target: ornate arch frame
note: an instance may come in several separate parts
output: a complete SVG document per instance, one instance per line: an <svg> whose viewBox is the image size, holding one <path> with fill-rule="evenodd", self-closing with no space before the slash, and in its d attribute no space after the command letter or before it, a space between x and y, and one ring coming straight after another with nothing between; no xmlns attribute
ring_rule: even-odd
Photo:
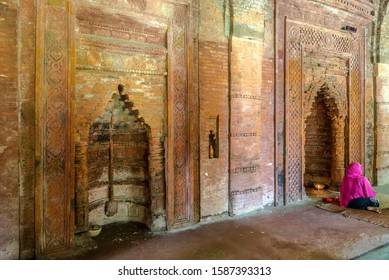
<svg viewBox="0 0 389 280"><path fill-rule="evenodd" d="M34 201L35 212L34 223L28 222L30 228L35 227L35 239L22 247L25 252L34 241L36 258L67 249L74 245L75 221L75 157L75 117L74 113L75 99L75 71L76 67L75 54L75 8L71 0L57 1L37 0L34 8L36 12L36 43L35 112L35 164L34 193L29 194L29 199ZM168 68L167 117L166 162L161 155L155 158L156 165L151 167L150 173L156 175L155 170L166 170L165 182L151 182L152 193L151 206L157 212L151 219L165 221L168 229L184 226L200 220L199 159L199 113L198 90L198 0L160 0L168 5L174 5L174 13L171 19L171 28L168 32ZM160 135L152 135L152 141L160 141ZM152 146L151 156L160 152Z"/></svg>
<svg viewBox="0 0 389 280"><path fill-rule="evenodd" d="M304 194L303 185L304 159L304 136L303 132L306 113L310 108L310 95L315 95L315 87L318 91L323 84L320 80L325 80L327 86L331 88L336 96L335 102L341 107L345 108L348 131L347 137L348 141L346 162L358 161L364 163L365 134L364 129L364 78L365 26L371 18L368 10L372 7L366 6L359 12L353 10L335 12L333 7L310 1L293 1L276 1L275 48L276 57L275 62L276 75L275 94L275 174L275 204L286 204L303 199ZM357 33L351 34L341 29L350 22L357 24ZM311 54L321 57L318 61L307 62ZM337 58L333 63L332 58ZM313 69L310 74L310 66ZM344 3L346 10L348 6Z"/></svg>
<svg viewBox="0 0 389 280"><path fill-rule="evenodd" d="M302 147L302 163L303 179L306 165L304 154L306 154L305 150L306 138L305 140L306 132L306 120L311 113L311 109L315 101L315 97L321 92L325 98L324 102L327 109L327 116L329 116L331 120L331 138L332 142L331 149L331 184L334 186L339 186L344 175L345 167L345 159L349 156L346 152L347 148L345 141L345 132L347 117L347 89L340 84L336 87L327 79L318 81L316 85L309 87L309 90L304 91L305 101L303 104L303 111L302 115L303 121L302 136L303 134ZM304 186L308 183L303 181L303 182Z"/></svg>

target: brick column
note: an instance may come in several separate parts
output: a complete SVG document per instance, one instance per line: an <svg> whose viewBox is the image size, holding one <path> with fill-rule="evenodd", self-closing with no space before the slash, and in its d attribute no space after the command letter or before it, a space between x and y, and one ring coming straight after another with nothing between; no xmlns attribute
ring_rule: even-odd
<svg viewBox="0 0 389 280"><path fill-rule="evenodd" d="M331 122L332 134L332 153L331 176L332 186L340 186L343 177L345 172L344 160L345 158L345 119L342 115L338 117L333 117Z"/></svg>
<svg viewBox="0 0 389 280"><path fill-rule="evenodd" d="M264 206L265 188L261 175L265 161L263 157L261 146L262 132L262 120L267 117L262 115L262 71L264 47L264 8L254 4L244 7L239 1L234 3L231 12L233 13L230 40L230 155L230 191L229 195L230 203L230 214L234 215L245 213L259 209Z"/></svg>

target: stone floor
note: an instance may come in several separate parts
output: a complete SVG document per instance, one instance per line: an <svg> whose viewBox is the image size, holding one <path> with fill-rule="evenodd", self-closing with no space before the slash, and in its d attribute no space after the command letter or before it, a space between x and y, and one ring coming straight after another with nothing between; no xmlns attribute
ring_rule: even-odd
<svg viewBox="0 0 389 280"><path fill-rule="evenodd" d="M235 217L221 217L216 220L202 222L188 229L165 232L151 233L141 225L136 223L124 223L104 226L101 233L97 237L91 238L85 234L77 236L76 249L60 259L117 260L239 260L245 259L250 260L260 259L265 260L301 260L386 259L389 255L389 229L384 227L345 217L340 214L326 211L316 207L322 197L339 195L333 191L324 191L316 194L311 191L304 201L292 205L281 207L270 206L260 211L247 215ZM382 190L388 191L389 187Z"/></svg>

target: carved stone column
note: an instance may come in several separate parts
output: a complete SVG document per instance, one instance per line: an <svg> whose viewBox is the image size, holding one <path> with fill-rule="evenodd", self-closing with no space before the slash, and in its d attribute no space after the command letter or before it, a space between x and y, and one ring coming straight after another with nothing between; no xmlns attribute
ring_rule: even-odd
<svg viewBox="0 0 389 280"><path fill-rule="evenodd" d="M331 118L332 122L331 121L332 135L332 154L331 175L332 185L338 187L340 186L343 177L345 172L345 168L344 164L345 158L345 135L344 131L345 127L345 118L342 116L335 116Z"/></svg>

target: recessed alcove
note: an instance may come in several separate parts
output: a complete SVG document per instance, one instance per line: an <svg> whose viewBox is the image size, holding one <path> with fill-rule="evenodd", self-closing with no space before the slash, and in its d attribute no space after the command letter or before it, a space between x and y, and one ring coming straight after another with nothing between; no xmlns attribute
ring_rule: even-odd
<svg viewBox="0 0 389 280"><path fill-rule="evenodd" d="M332 142L331 119L328 114L328 110L326 106L323 93L319 93L316 97L311 109L311 114L306 118L305 123L305 162L304 185L307 186L312 186L315 182L323 183L327 185L331 185L331 175L332 157L331 153Z"/></svg>
<svg viewBox="0 0 389 280"><path fill-rule="evenodd" d="M149 139L150 129L143 119L138 117L139 111L133 109L134 103L128 100L128 95L114 94L110 110L106 112L112 116L104 117L105 121L97 121L90 126L87 152L88 200L88 223L103 225L118 222L134 221L149 225L150 221L150 204L149 155Z"/></svg>

